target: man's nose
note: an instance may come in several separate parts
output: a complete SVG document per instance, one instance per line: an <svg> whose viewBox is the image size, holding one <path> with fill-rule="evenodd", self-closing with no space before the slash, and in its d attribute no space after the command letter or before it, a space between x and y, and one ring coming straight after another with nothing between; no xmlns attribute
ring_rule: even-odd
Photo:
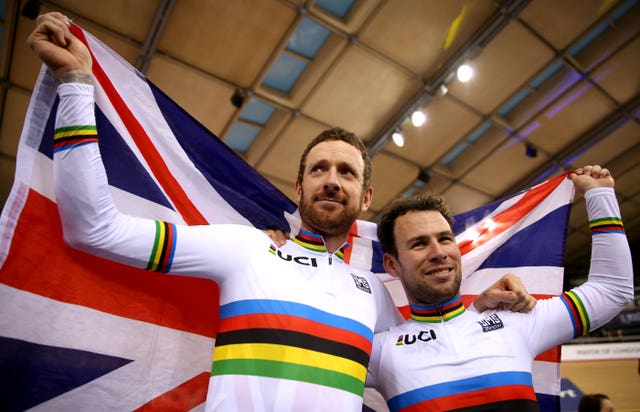
<svg viewBox="0 0 640 412"><path fill-rule="evenodd" d="M338 178L338 173L336 169L332 168L328 171L326 179L324 183L324 189L328 191L336 192L340 190L340 184Z"/></svg>
<svg viewBox="0 0 640 412"><path fill-rule="evenodd" d="M444 249L440 243L436 240L432 240L429 250L430 256L430 260L435 261L441 261L446 259L447 255Z"/></svg>

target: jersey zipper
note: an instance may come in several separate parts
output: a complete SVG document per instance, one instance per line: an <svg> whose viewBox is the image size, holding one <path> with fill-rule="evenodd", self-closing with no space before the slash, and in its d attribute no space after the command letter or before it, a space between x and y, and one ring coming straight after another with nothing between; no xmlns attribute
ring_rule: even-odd
<svg viewBox="0 0 640 412"><path fill-rule="evenodd" d="M445 321L444 314L441 309L442 309L441 305L437 305L438 311L441 321L441 326L440 331L445 338L444 342L450 342L445 346L448 348L450 355L452 355L454 360L458 358L457 353L456 342L452 340L448 330L449 329L448 324L449 322Z"/></svg>

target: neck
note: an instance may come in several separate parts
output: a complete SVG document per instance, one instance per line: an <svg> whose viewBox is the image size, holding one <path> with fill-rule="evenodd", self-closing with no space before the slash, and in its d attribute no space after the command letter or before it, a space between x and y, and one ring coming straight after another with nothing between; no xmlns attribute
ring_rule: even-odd
<svg viewBox="0 0 640 412"><path fill-rule="evenodd" d="M303 223L302 222L301 228L304 230L321 236L328 252L332 254L335 252L347 242L348 237L348 233L338 234L331 235L315 229L310 227Z"/></svg>
<svg viewBox="0 0 640 412"><path fill-rule="evenodd" d="M333 253L336 251L346 243L347 239L347 235L341 236L331 236L323 235L323 239L328 252Z"/></svg>

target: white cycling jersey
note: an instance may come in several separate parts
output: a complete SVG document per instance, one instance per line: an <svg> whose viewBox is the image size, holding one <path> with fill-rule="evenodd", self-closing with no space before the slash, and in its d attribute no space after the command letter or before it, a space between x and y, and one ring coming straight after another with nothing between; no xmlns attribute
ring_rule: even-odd
<svg viewBox="0 0 640 412"><path fill-rule="evenodd" d="M551 299L540 300L531 313L487 311L481 313L465 309L459 296L444 304L423 306L411 305L411 317L405 323L375 336L366 385L377 387L386 400L391 411L538 411L531 373L533 359L542 352L601 326L622 310L633 297L633 274L630 250L625 236L614 191L608 187L589 190L585 195L593 239L592 259L588 281L582 285Z"/></svg>
<svg viewBox="0 0 640 412"><path fill-rule="evenodd" d="M56 194L66 241L96 255L138 267L175 274L204 277L218 281L220 292L220 327L216 340L206 410L227 411L361 411L365 377L374 333L400 323L401 317L382 282L374 274L352 268L342 260L344 247L332 254L328 253L320 236L302 231L280 248L276 248L264 233L248 226L222 224L218 225L186 226L128 216L118 213L111 199L97 144L92 85L64 84L59 86L60 99L54 142L54 170Z"/></svg>

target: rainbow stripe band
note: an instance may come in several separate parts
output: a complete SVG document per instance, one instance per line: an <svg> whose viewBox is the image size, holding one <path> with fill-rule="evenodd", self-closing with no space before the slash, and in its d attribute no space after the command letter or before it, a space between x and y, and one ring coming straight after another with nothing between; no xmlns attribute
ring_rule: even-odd
<svg viewBox="0 0 640 412"><path fill-rule="evenodd" d="M308 250L321 253L327 253L327 249L321 236L317 234L310 232L301 229L297 235L292 239L293 242ZM350 243L345 243L341 248L334 253L338 258L344 261L345 250L350 247Z"/></svg>
<svg viewBox="0 0 640 412"><path fill-rule="evenodd" d="M53 151L56 152L73 148L90 143L98 142L98 137L97 130L95 125L91 125L87 126L76 126L62 127L55 130Z"/></svg>
<svg viewBox="0 0 640 412"><path fill-rule="evenodd" d="M169 272L174 257L176 242L176 228L174 224L162 221L156 221L156 234L152 251L148 264L146 268L147 270L165 273Z"/></svg>
<svg viewBox="0 0 640 412"><path fill-rule="evenodd" d="M410 305L410 318L418 322L433 323L439 323L443 321L448 321L459 316L466 311L461 296L459 295L449 301L448 301L438 305Z"/></svg>
<svg viewBox="0 0 640 412"><path fill-rule="evenodd" d="M570 315L574 331L574 338L585 335L590 331L590 320L583 303L578 295L573 291L569 291L562 294L560 297L565 305Z"/></svg>
<svg viewBox="0 0 640 412"><path fill-rule="evenodd" d="M237 301L222 305L220 309L220 326L216 340L211 375L249 375L301 381L336 388L362 396L373 336L373 332L366 326L352 319L329 313L307 305L293 302L257 299Z"/></svg>
<svg viewBox="0 0 640 412"><path fill-rule="evenodd" d="M619 217L607 217L593 220L589 222L590 227L592 235L597 235L607 233L613 233L624 234L625 232L624 227L622 221Z"/></svg>
<svg viewBox="0 0 640 412"><path fill-rule="evenodd" d="M364 390L364 385L363 381L348 375L316 367L273 361L254 359L233 359L235 360L217 361L212 369L212 376L229 374L238 375L248 375L270 377L300 381L336 388L352 393L358 396L363 396Z"/></svg>
<svg viewBox="0 0 640 412"><path fill-rule="evenodd" d="M529 372L500 372L440 383L415 389L396 396L387 401L390 411L415 412L422 411L483 410L510 411L514 410L523 411L538 410L533 385L532 377Z"/></svg>

